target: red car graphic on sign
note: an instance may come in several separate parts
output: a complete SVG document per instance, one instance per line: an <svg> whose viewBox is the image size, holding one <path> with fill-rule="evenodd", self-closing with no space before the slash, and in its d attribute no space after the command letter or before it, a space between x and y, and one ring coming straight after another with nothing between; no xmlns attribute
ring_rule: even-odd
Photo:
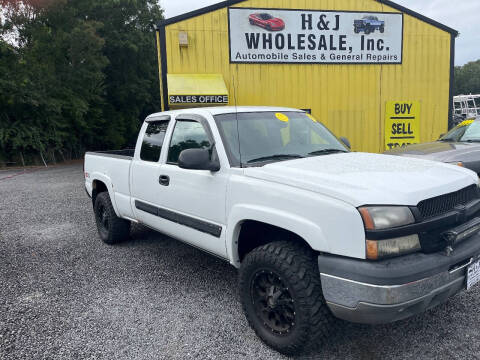
<svg viewBox="0 0 480 360"><path fill-rule="evenodd" d="M249 15L249 21L251 25L255 25L263 28L270 31L281 31L285 28L285 24L283 20L279 18L276 18L271 15L267 13L257 13Z"/></svg>

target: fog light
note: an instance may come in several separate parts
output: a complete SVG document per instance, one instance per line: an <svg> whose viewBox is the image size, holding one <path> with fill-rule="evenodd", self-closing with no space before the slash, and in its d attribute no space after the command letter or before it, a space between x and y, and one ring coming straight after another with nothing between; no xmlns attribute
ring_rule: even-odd
<svg viewBox="0 0 480 360"><path fill-rule="evenodd" d="M397 238L384 240L366 240L366 255L367 259L374 260L390 257L398 256L413 253L421 250L421 246L418 234L411 235Z"/></svg>

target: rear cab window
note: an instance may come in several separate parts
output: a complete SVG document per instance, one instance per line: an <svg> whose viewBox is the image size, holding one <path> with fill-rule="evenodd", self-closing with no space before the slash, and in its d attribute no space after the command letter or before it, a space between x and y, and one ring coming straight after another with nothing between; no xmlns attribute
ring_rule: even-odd
<svg viewBox="0 0 480 360"><path fill-rule="evenodd" d="M143 140L141 148L140 157L141 160L151 162L157 162L159 161L162 148L169 122L169 120L162 120L160 121L153 121L148 124Z"/></svg>

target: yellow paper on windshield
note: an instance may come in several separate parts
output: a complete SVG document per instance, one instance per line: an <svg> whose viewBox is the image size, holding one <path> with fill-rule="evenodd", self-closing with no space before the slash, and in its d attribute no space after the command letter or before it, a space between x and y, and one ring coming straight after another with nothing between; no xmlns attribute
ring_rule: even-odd
<svg viewBox="0 0 480 360"><path fill-rule="evenodd" d="M276 113L275 115L277 119L283 122L288 122L289 120L288 116L282 113Z"/></svg>

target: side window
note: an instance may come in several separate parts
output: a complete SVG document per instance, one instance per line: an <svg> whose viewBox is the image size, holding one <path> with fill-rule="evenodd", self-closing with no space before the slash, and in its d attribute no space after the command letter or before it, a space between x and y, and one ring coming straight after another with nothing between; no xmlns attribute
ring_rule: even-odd
<svg viewBox="0 0 480 360"><path fill-rule="evenodd" d="M176 122L170 145L167 162L171 164L177 164L180 153L184 150L195 148L209 148L211 144L206 132L201 123L194 121L180 120Z"/></svg>
<svg viewBox="0 0 480 360"><path fill-rule="evenodd" d="M141 160L152 162L158 162L160 158L160 155L162 147L169 121L159 121L155 122L150 122L146 130L142 145L141 150L140 156Z"/></svg>

